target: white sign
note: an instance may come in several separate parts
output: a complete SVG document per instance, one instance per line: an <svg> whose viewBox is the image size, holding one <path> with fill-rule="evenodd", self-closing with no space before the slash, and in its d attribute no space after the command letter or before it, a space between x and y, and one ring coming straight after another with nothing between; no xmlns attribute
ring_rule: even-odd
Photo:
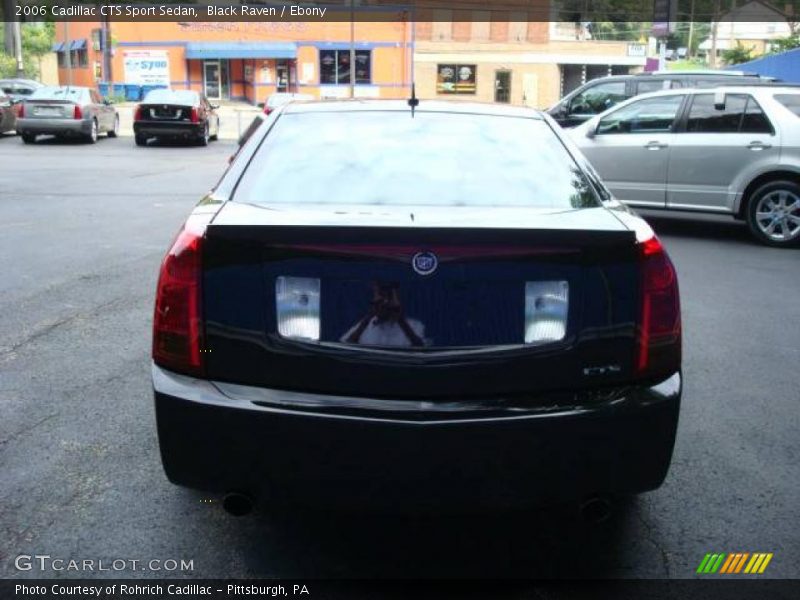
<svg viewBox="0 0 800 600"><path fill-rule="evenodd" d="M160 85L169 87L170 83L169 61L167 51L161 50L142 50L138 51L124 51L124 76L126 84L143 85Z"/></svg>
<svg viewBox="0 0 800 600"><path fill-rule="evenodd" d="M647 45L639 43L629 43L627 46L627 55L633 57L647 57Z"/></svg>

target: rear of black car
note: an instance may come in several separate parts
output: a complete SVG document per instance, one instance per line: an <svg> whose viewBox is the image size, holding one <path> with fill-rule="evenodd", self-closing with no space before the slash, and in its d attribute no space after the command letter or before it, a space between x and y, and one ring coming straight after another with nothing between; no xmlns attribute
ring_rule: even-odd
<svg viewBox="0 0 800 600"><path fill-rule="evenodd" d="M676 273L656 238L643 222L614 203L603 203L604 190L568 152L549 123L526 111L477 114L442 107L416 113L345 104L284 109L249 140L216 191L192 215L163 262L156 303L153 374L160 445L166 473L176 483L219 492L238 491L263 498L298 502L400 507L527 504L653 489L662 482L670 462L680 399L680 321Z"/></svg>
<svg viewBox="0 0 800 600"><path fill-rule="evenodd" d="M155 137L160 138L183 139L197 141L203 140L209 129L208 116L198 93L191 91L175 91L164 89L152 90L135 109L133 123L136 145L145 145L148 139Z"/></svg>

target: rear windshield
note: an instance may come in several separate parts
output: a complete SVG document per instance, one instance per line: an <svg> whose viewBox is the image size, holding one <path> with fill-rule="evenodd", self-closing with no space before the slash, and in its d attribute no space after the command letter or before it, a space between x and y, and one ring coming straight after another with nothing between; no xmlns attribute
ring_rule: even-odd
<svg viewBox="0 0 800 600"><path fill-rule="evenodd" d="M194 105L198 104L198 95L196 92L185 90L174 91L170 90L160 89L150 91L144 98L145 103L167 104Z"/></svg>
<svg viewBox="0 0 800 600"><path fill-rule="evenodd" d="M257 204L319 204L550 207L572 208L597 206L599 201L570 155L546 122L530 118L447 113L417 112L413 119L410 112L355 111L285 114L276 122L252 160L238 185L234 200Z"/></svg>
<svg viewBox="0 0 800 600"><path fill-rule="evenodd" d="M781 94L779 95L775 95L775 99L782 104L797 116L800 117L800 94Z"/></svg>
<svg viewBox="0 0 800 600"><path fill-rule="evenodd" d="M43 100L50 99L76 101L84 98L86 90L85 88L70 87L44 87L36 89L29 97L29 98L33 100L39 99Z"/></svg>

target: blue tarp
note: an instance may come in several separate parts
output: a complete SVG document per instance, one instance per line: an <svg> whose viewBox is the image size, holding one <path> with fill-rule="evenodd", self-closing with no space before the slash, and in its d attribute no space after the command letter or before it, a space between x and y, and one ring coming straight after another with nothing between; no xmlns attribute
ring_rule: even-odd
<svg viewBox="0 0 800 600"><path fill-rule="evenodd" d="M293 43L241 42L219 43L203 43L191 42L186 44L186 59L228 59L251 58L279 58L283 59L296 58L297 54L297 45Z"/></svg>
<svg viewBox="0 0 800 600"><path fill-rule="evenodd" d="M727 70L738 70L756 73L763 76L769 76L778 78L787 83L800 83L800 48L796 48L783 53L765 56L748 62L727 67Z"/></svg>

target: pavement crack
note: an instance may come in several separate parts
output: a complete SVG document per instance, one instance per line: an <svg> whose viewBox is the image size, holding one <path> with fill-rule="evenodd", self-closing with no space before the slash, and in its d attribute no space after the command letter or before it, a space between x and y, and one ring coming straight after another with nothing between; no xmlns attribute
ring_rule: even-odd
<svg viewBox="0 0 800 600"><path fill-rule="evenodd" d="M665 578L671 578L671 565L668 552L663 547L660 541L655 537L652 525L646 520L639 507L636 507L635 512L637 518L645 530L645 538L654 546L661 556L662 564L665 572L664 574Z"/></svg>
<svg viewBox="0 0 800 600"><path fill-rule="evenodd" d="M22 435L27 433L38 427L48 421L60 415L61 413L57 412L46 416L42 418L28 426L21 429L13 433L8 437L4 439L0 440L0 447L11 441Z"/></svg>
<svg viewBox="0 0 800 600"><path fill-rule="evenodd" d="M120 301L128 298L128 296L121 296L92 307L86 311L79 311L67 316L58 319L32 332L10 346L0 347L0 363L6 357L13 354L21 348L51 333L55 330L74 321L79 318L87 316L94 316L103 310L111 306Z"/></svg>

